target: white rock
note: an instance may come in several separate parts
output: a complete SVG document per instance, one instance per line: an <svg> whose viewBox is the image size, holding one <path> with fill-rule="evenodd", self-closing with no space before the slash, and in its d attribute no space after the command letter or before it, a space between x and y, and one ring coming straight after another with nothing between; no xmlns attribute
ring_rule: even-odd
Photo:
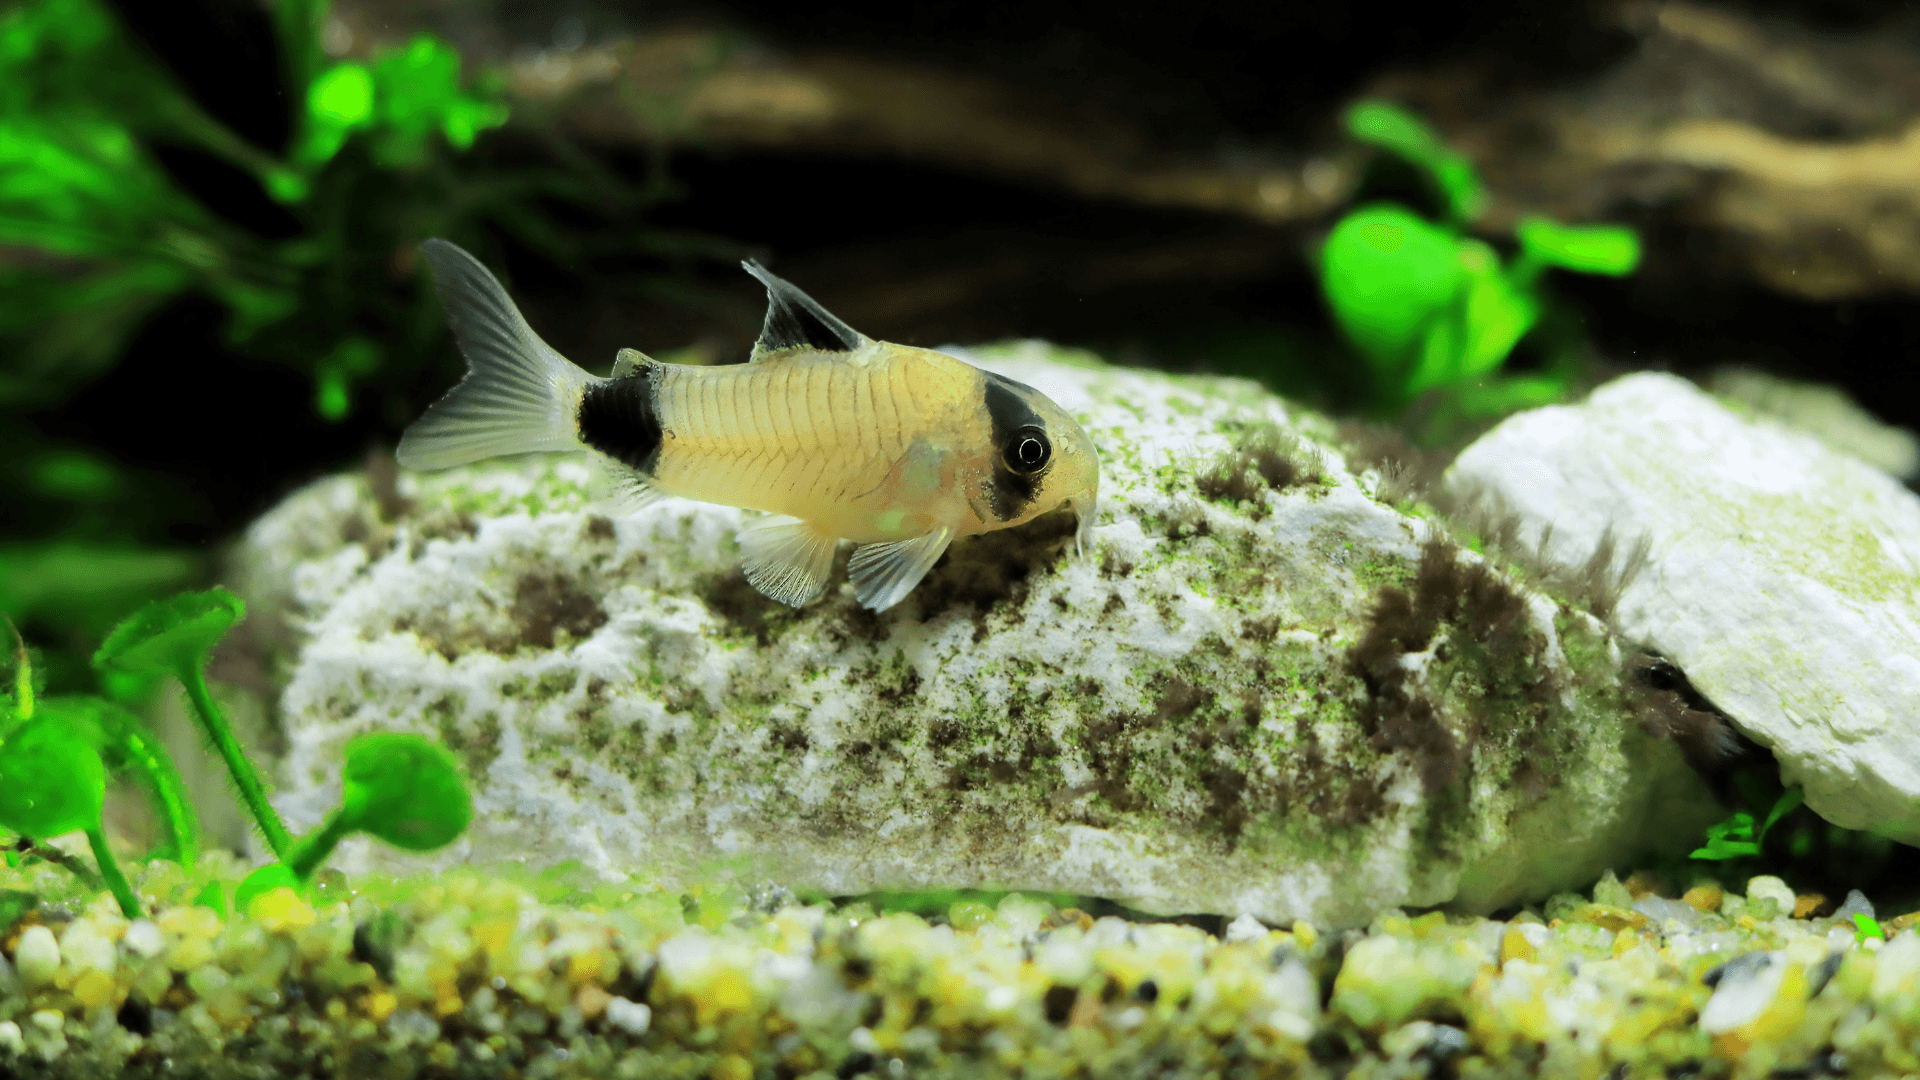
<svg viewBox="0 0 1920 1080"><path fill-rule="evenodd" d="M1756 412L1813 435L1837 451L1851 454L1900 479L1910 479L1920 472L1920 440L1913 432L1881 422L1835 386L1784 379L1752 369L1730 368L1714 372L1709 389L1736 409Z"/></svg>
<svg viewBox="0 0 1920 1080"><path fill-rule="evenodd" d="M635 1036L644 1035L650 1026L651 1016L650 1006L634 1002L622 997L614 997L608 1003L606 1009L608 1020L615 1025Z"/></svg>
<svg viewBox="0 0 1920 1080"><path fill-rule="evenodd" d="M13 1054L21 1054L25 1052L26 1046L20 1027L15 1021L0 1021L0 1050L4 1050Z"/></svg>
<svg viewBox="0 0 1920 1080"><path fill-rule="evenodd" d="M961 542L904 603L880 616L855 608L841 568L821 601L796 612L757 595L740 574L734 534L753 514L673 499L615 521L590 506L584 458L552 454L401 478L414 508L390 523L361 477L332 478L296 494L252 528L233 577L264 624L289 626L295 654L278 715L289 747L275 801L296 831L314 826L337 804L340 748L362 730L414 731L443 739L468 766L475 792L475 823L458 843L425 858L350 839L333 860L343 870L417 871L461 862L578 860L605 875L680 885L738 875L841 895L882 889L1011 888L1107 897L1146 911L1245 913L1273 923L1365 924L1381 907L1453 904L1476 912L1574 887L1654 846L1680 846L1721 814L1671 746L1644 737L1615 702L1613 645L1593 618L1486 576L1479 608L1443 590L1412 641L1375 634L1377 590L1411 580L1433 528L1382 503L1320 442L1332 429L1241 380L1179 378L1106 368L1032 345L978 357L1077 412L1102 454L1101 520L1088 559L1069 558L1070 516ZM1326 479L1235 499L1196 484L1265 423L1292 430ZM1440 561L1465 583L1481 563L1469 551ZM1356 652L1363 639L1379 646L1363 679ZM1468 611L1505 612L1496 628Z"/></svg>
<svg viewBox="0 0 1920 1080"><path fill-rule="evenodd" d="M136 919L129 924L123 939L124 943L129 950L142 958L150 958L158 955L165 947L164 936L155 923L146 919Z"/></svg>
<svg viewBox="0 0 1920 1080"><path fill-rule="evenodd" d="M1523 517L1522 540L1533 542L1551 525L1550 551L1562 560L1580 560L1593 551L1606 528L1627 542L1643 534L1651 543L1651 562L1621 597L1618 615L1623 637L1648 644L1680 666L1699 690L1756 740L1773 748L1786 783L1804 785L1807 804L1836 825L1879 829L1907 843L1920 843L1920 725L1911 724L1912 703L1920 698L1920 500L1884 473L1771 421L1743 419L1682 378L1642 373L1602 386L1584 404L1534 410L1508 419L1465 450L1447 475L1455 491L1478 487L1499 495Z"/></svg>
<svg viewBox="0 0 1920 1080"><path fill-rule="evenodd" d="M111 971L114 966L115 955L114 944L90 920L82 919L71 923L59 945L63 963L71 970L78 973L92 970Z"/></svg>
<svg viewBox="0 0 1920 1080"><path fill-rule="evenodd" d="M1711 1035L1737 1028L1760 1016L1775 1001L1788 968L1783 954L1776 953L1747 955L1729 963L1707 1004L1701 1009L1699 1023L1702 1030Z"/></svg>
<svg viewBox="0 0 1920 1080"><path fill-rule="evenodd" d="M1750 878L1747 883L1747 897L1749 902L1761 900L1772 901L1776 909L1776 915L1791 916L1795 908L1797 898L1791 888L1778 876L1762 875Z"/></svg>
<svg viewBox="0 0 1920 1080"><path fill-rule="evenodd" d="M59 945L50 929L45 926L37 925L28 928L23 932L16 947L14 961L20 981L30 990L53 983L60 967L61 957Z"/></svg>
<svg viewBox="0 0 1920 1080"><path fill-rule="evenodd" d="M1269 932L1265 924L1253 916L1243 914L1236 918L1226 927L1224 940L1229 943L1261 940Z"/></svg>

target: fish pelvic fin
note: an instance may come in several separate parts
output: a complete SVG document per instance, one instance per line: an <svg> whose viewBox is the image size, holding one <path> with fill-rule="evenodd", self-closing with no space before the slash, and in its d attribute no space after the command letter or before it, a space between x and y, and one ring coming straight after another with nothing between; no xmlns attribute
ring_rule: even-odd
<svg viewBox="0 0 1920 1080"><path fill-rule="evenodd" d="M768 289L769 306L761 334L754 347L751 359L756 362L799 350L846 352L857 349L868 342L867 338L830 313L816 301L793 285L769 271L755 260L744 260L742 266Z"/></svg>
<svg viewBox="0 0 1920 1080"><path fill-rule="evenodd" d="M600 381L553 350L534 333L495 277L473 256L450 242L433 237L421 245L457 344L469 364L465 377L404 432L397 451L399 463L413 469L440 469L500 455L580 449L576 420L581 397L587 385Z"/></svg>
<svg viewBox="0 0 1920 1080"><path fill-rule="evenodd" d="M951 527L941 526L920 537L900 541L868 544L856 548L850 560L849 571L859 603L875 611L884 611L904 599L932 568L950 544L955 534Z"/></svg>
<svg viewBox="0 0 1920 1080"><path fill-rule="evenodd" d="M743 550L743 569L748 580L757 590L770 598L793 607L802 607L820 595L830 574L837 538L813 524L790 517L776 516L756 523L741 531L737 539Z"/></svg>

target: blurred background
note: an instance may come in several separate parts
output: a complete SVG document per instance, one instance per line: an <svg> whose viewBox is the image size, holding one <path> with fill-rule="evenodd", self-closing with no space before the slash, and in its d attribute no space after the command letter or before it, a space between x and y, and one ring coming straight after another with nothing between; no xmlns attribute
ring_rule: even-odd
<svg viewBox="0 0 1920 1080"><path fill-rule="evenodd" d="M737 261L757 256L869 336L925 346L1029 336L1090 348L1113 362L1245 375L1328 412L1399 425L1419 442L1456 443L1512 407L1569 395L1621 369L1660 367L1728 385L1731 369L1840 386L1883 424L1920 426L1920 5L1862 0L1389 4L841 3L452 0L0 0L0 605L41 649L53 692L94 688L85 660L106 629L141 600L216 579L219 547L285 493L322 473L359 467L387 477L398 432L462 372L413 249L426 235L452 238L498 269L546 340L590 370L604 371L622 345L686 363L744 360L765 301ZM1514 392L1486 394L1490 368L1423 384L1361 347L1330 311L1323 253L1343 214L1389 199L1517 266L1516 230L1531 218L1626 227L1640 252L1631 272L1543 274L1538 317L1490 362ZM1349 107L1369 98L1432 126L1428 160L1355 128ZM258 650L236 652L215 678L270 687ZM1447 179L1472 174L1471 212Z"/></svg>

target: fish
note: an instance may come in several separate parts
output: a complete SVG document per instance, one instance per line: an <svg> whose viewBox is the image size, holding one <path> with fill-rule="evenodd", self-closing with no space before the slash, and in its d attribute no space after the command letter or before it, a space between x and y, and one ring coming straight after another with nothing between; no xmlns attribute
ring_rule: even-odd
<svg viewBox="0 0 1920 1080"><path fill-rule="evenodd" d="M1065 505L1078 515L1075 550L1084 556L1098 514L1099 460L1091 439L1065 410L1034 388L941 352L869 339L753 259L741 265L768 290L768 311L748 363L710 366L663 363L633 349L619 350L610 377L595 376L554 351L533 331L499 282L471 253L435 237L420 245L468 372L405 431L395 456L408 469L440 469L501 455L587 449L599 456L634 508L670 496L766 512L737 535L746 579L771 600L800 608L824 593L840 540L855 544L848 570L858 604L881 612L904 600L956 539L1018 526Z"/></svg>

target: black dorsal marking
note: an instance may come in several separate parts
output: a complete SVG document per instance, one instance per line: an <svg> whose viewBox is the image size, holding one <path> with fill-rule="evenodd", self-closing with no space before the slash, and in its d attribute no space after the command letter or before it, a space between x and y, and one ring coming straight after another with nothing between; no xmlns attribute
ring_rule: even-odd
<svg viewBox="0 0 1920 1080"><path fill-rule="evenodd" d="M756 358L789 349L806 348L827 351L852 351L862 344L862 336L792 284L773 274L755 260L745 260L742 266L768 288L769 305L761 335L755 349Z"/></svg>
<svg viewBox="0 0 1920 1080"><path fill-rule="evenodd" d="M643 364L632 375L590 385L583 394L578 415L579 438L583 444L650 476L657 466L663 434L656 411L651 366Z"/></svg>
<svg viewBox="0 0 1920 1080"><path fill-rule="evenodd" d="M1006 448L1014 433L1029 427L1045 428L1044 420L1026 401L1020 391L1033 392L1030 387L991 372L982 371L985 380L984 401L991 424L991 438L994 449L994 466L989 494L992 512L999 521L1010 521L1020 516L1036 499L1039 480L1047 470L1023 474L1009 467L1005 457Z"/></svg>

